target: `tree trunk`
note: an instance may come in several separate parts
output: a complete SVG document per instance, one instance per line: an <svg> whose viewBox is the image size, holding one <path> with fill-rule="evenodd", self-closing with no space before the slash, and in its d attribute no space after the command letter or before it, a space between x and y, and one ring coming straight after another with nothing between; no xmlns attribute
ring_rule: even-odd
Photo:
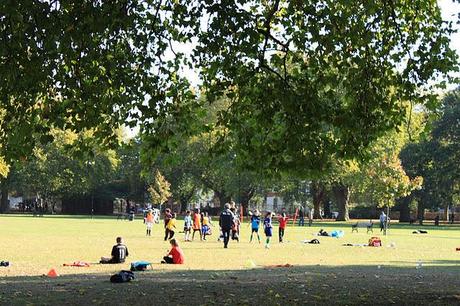
<svg viewBox="0 0 460 306"><path fill-rule="evenodd" d="M349 211L348 207L349 197L349 187L341 183L333 185L333 191L336 201L338 208L338 214L337 221L348 221L349 219Z"/></svg>
<svg viewBox="0 0 460 306"><path fill-rule="evenodd" d="M417 219L419 220L419 224L422 225L423 225L424 215L425 206L423 200L419 200L418 202L417 211Z"/></svg>
<svg viewBox="0 0 460 306"><path fill-rule="evenodd" d="M409 196L402 198L399 200L400 206L400 213L399 222L410 222L411 218L410 209L410 204L412 200L412 196Z"/></svg>
<svg viewBox="0 0 460 306"><path fill-rule="evenodd" d="M331 203L331 201L327 193L324 199L324 214L326 218L332 218Z"/></svg>
<svg viewBox="0 0 460 306"><path fill-rule="evenodd" d="M188 208L188 202L186 197L185 196L181 196L180 199L180 211L183 212L187 210Z"/></svg>
<svg viewBox="0 0 460 306"><path fill-rule="evenodd" d="M240 197L241 201L240 205L241 204L243 208L243 214L246 215L247 215L249 202L252 198L254 194L254 190L251 188L252 189L242 191L242 193Z"/></svg>
<svg viewBox="0 0 460 306"><path fill-rule="evenodd" d="M322 219L321 212L321 207L324 202L324 198L325 194L324 186L321 182L317 181L312 181L311 185L311 189L313 197L313 202L314 210L313 219Z"/></svg>
<svg viewBox="0 0 460 306"><path fill-rule="evenodd" d="M0 213L5 213L9 210L8 191L8 184L7 179L6 179L2 181L1 186L1 194L0 209Z"/></svg>
<svg viewBox="0 0 460 306"><path fill-rule="evenodd" d="M190 199L194 196L195 192L195 190L194 188L187 194L183 194L179 197L180 201L180 208L181 212L185 212L188 208L188 203L189 205Z"/></svg>
<svg viewBox="0 0 460 306"><path fill-rule="evenodd" d="M223 208L225 204L225 203L229 203L231 201L231 197L226 195L225 192L226 191L213 191L215 192L215 196L219 199L219 204L221 208Z"/></svg>

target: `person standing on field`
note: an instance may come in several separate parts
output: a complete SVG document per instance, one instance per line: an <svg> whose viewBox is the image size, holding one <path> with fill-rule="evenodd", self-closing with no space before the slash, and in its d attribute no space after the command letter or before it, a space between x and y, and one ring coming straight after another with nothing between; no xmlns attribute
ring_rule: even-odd
<svg viewBox="0 0 460 306"><path fill-rule="evenodd" d="M282 243L283 243L283 239L285 231L286 226L288 221L288 216L287 218L286 213L283 212L281 216L280 216L278 220L279 222L279 242Z"/></svg>
<svg viewBox="0 0 460 306"><path fill-rule="evenodd" d="M164 225L165 233L164 241L166 241L169 235L169 230L167 226L172 217L171 211L168 207L165 211L164 221Z"/></svg>
<svg viewBox="0 0 460 306"><path fill-rule="evenodd" d="M202 230L201 217L200 210L201 209L197 208L194 213L193 216L193 229L192 240L194 240L195 233L198 232L201 241L202 239Z"/></svg>
<svg viewBox="0 0 460 306"><path fill-rule="evenodd" d="M230 237L231 232L234 221L234 215L231 211L230 208L230 204L226 203L224 207L224 209L220 215L219 221L219 225L221 228L224 240L224 248L228 248L228 244Z"/></svg>
<svg viewBox="0 0 460 306"><path fill-rule="evenodd" d="M252 242L254 232L255 233L256 233L259 243L260 243L260 237L258 231L259 231L260 219L260 213L257 209L251 216L250 222L251 226L251 231L250 242Z"/></svg>
<svg viewBox="0 0 460 306"><path fill-rule="evenodd" d="M380 231L383 231L385 228L387 220L387 217L383 210L380 216Z"/></svg>
<svg viewBox="0 0 460 306"><path fill-rule="evenodd" d="M184 218L184 227L185 241L191 241L190 234L191 236L192 223L192 219L190 210L188 210L186 211L186 215Z"/></svg>
<svg viewBox="0 0 460 306"><path fill-rule="evenodd" d="M145 219L146 229L146 234L147 236L151 236L151 231L153 226L154 218L153 214L151 209L150 208L146 215Z"/></svg>

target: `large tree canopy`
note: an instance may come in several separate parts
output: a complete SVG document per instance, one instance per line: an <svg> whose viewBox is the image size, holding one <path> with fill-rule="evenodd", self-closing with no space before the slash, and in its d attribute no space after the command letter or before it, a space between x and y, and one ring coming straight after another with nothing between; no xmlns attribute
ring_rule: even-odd
<svg viewBox="0 0 460 306"><path fill-rule="evenodd" d="M9 161L31 153L36 133L46 142L53 127L78 131L93 128L96 136L108 144L116 142L112 128L122 123L130 125L140 124L145 143L152 149L172 148L171 135L176 134L187 136L194 131L196 115L201 112L201 104L184 78L183 67L193 68L201 75L202 89L209 101L227 94L232 100L231 106L219 114L221 137L220 146L231 145L241 160L251 168L287 169L292 171L321 170L328 166L332 153L345 158L363 157L370 143L386 131L399 125L404 117L401 101L408 100L431 107L434 100L427 90L427 86L456 68L456 55L449 47L450 24L443 22L436 0L329 1L193 0L28 1L2 1L0 5L0 137L0 153ZM179 44L184 44L189 51L185 55L176 51Z"/></svg>
<svg viewBox="0 0 460 306"><path fill-rule="evenodd" d="M172 36L172 7L170 1L133 1L125 0L103 1L1 1L0 6L0 109L0 140L2 144L0 153L9 161L30 154L36 138L34 134L38 134L43 142L51 141L50 128L68 129L76 131L94 129L94 136L102 140L104 144L112 144L117 142L114 132L121 123L132 125L155 118L158 112L167 112L167 106L158 107L179 95L171 93L181 89L182 80L175 74L180 57L166 59L165 51ZM174 33L175 38L179 39L181 35ZM183 20L181 24L185 25L187 21Z"/></svg>
<svg viewBox="0 0 460 306"><path fill-rule="evenodd" d="M442 105L439 110L441 115L437 120L433 122L433 129L428 137L422 141L407 146L401 153L401 159L410 176L420 175L424 177L423 188L419 191L413 193L411 197L417 199L421 208L443 207L448 208L455 204L460 196L460 168L459 164L460 156L460 89L456 89L444 97Z"/></svg>

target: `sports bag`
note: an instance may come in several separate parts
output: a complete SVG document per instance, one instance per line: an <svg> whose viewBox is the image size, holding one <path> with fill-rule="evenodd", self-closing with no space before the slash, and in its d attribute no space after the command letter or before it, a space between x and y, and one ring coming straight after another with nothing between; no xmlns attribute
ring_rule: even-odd
<svg viewBox="0 0 460 306"><path fill-rule="evenodd" d="M130 271L124 270L121 271L115 274L110 277L110 281L113 283L121 283L128 282L134 279L135 279L134 273Z"/></svg>
<svg viewBox="0 0 460 306"><path fill-rule="evenodd" d="M151 263L146 261L137 261L132 263L131 262L131 266L130 270L133 271L143 271L147 270L148 266L151 266Z"/></svg>
<svg viewBox="0 0 460 306"><path fill-rule="evenodd" d="M369 240L369 244L367 245L371 246L376 247L381 247L382 245L381 239L378 237L372 237Z"/></svg>

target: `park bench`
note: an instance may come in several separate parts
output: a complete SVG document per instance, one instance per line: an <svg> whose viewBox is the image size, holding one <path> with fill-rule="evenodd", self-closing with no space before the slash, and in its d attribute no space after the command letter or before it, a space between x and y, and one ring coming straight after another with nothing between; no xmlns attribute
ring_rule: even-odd
<svg viewBox="0 0 460 306"><path fill-rule="evenodd" d="M352 234L354 231L358 232L358 228L362 228L366 227L367 229L367 233L372 232L373 232L373 227L374 223L371 221L367 222L356 222L356 223L351 225L352 229Z"/></svg>

